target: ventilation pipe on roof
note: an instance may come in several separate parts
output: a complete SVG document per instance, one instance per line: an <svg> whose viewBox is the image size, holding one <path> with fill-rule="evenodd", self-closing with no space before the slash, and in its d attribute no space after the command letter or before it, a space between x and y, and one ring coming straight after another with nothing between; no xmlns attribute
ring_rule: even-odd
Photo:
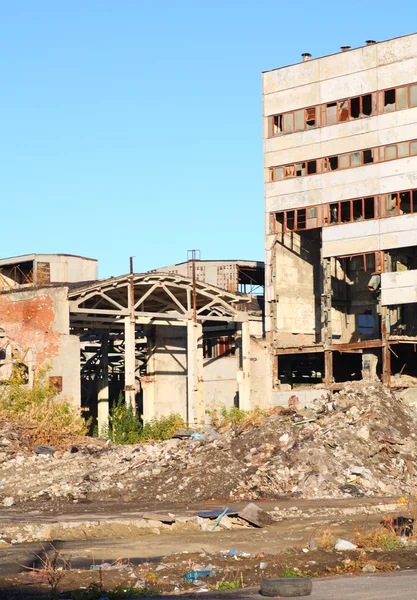
<svg viewBox="0 0 417 600"><path fill-rule="evenodd" d="M304 62L309 61L311 57L311 54L309 53L303 53L302 56Z"/></svg>
<svg viewBox="0 0 417 600"><path fill-rule="evenodd" d="M341 46L341 51L344 52L348 51L351 47L352 46Z"/></svg>
<svg viewBox="0 0 417 600"><path fill-rule="evenodd" d="M366 45L369 46L377 43L376 42L375 40L374 40L366 40Z"/></svg>

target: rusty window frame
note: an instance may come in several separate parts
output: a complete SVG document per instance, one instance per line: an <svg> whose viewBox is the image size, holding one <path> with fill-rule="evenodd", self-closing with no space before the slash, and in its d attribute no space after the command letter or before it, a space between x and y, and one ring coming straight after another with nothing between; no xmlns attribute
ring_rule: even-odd
<svg viewBox="0 0 417 600"><path fill-rule="evenodd" d="M362 220L366 221L410 214L417 214L417 188L415 188L366 197L343 200L336 202L327 203L323 205L316 205L292 209L275 213L275 215L283 214L283 232L311 229L336 225L353 223ZM401 194L409 194L409 212L405 213L401 213ZM365 201L373 197L373 216L366 218L366 210ZM342 203L349 204L349 220L342 221ZM288 227L288 213L294 213L293 228ZM390 201L395 201L395 206L392 207L391 212L388 208L388 196L397 196ZM316 209L316 217L309 217L307 210ZM307 228L307 222L315 218L315 225ZM360 201L360 214L358 215L356 209ZM298 211L305 211L305 216L299 216ZM336 219L334 220L334 209L336 209ZM299 223L304 223L301 227Z"/></svg>
<svg viewBox="0 0 417 600"><path fill-rule="evenodd" d="M417 156L417 150L413 154L411 150L412 144L416 144L417 149L417 139L413 139L374 147L361 149L336 155L333 155L325 157L315 158L284 165L280 165L269 167L271 174L270 181L280 181L283 179L293 178L297 176L285 174L285 169L295 168L296 165L304 163L306 172L302 177L340 170L345 170L351 168L357 168L361 166L367 166L378 163L394 160L408 156ZM399 144L408 144L408 154L402 157L399 156L398 150ZM329 158L338 158L338 168L330 171L329 164ZM373 156L373 161L365 164L363 158L366 151L371 151ZM392 147L396 147L395 157L391 158L386 158L386 149ZM308 173L308 163L316 161L317 168L316 173ZM274 169L282 168L284 171L282 179L275 179L274 174ZM345 167L340 166L342 157L349 156L349 166ZM360 162L356 165L352 165L352 158L354 154L360 155Z"/></svg>
<svg viewBox="0 0 417 600"><path fill-rule="evenodd" d="M353 120L350 109L352 100L359 97L360 109L360 114L358 118L368 118L380 114L386 114L400 110L404 110L411 107L411 87L416 86L416 81L409 84L396 86L370 92L357 96L331 101L325 103L276 114L270 116L269 136L274 137L285 135L299 131L303 131L345 122ZM407 88L407 105L403 108L397 108L397 91L403 88ZM385 106L385 94L391 90L395 90L394 110L384 110ZM295 119L294 112L304 110L304 130L295 130ZM371 115L363 115L363 98L371 95ZM336 104L336 122L328 124L328 106ZM284 132L283 127L284 116L292 113L292 131ZM315 125L311 127L307 127L307 118L308 112L314 109L315 113ZM347 119L338 118L338 112L340 108L347 101ZM281 133L274 133L274 119L281 117Z"/></svg>

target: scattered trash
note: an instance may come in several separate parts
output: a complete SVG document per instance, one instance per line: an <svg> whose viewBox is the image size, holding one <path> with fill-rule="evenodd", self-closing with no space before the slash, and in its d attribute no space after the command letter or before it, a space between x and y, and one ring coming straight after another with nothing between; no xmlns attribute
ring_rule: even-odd
<svg viewBox="0 0 417 600"><path fill-rule="evenodd" d="M228 551L223 551L219 553L220 555L225 557L229 556L238 557L248 557L252 554L237 550L234 546Z"/></svg>
<svg viewBox="0 0 417 600"><path fill-rule="evenodd" d="M203 518L216 518L225 512L221 510L213 510L211 511L201 511L196 513L198 517L199 516ZM235 516L239 513L235 510L229 509L227 507L225 514L228 516Z"/></svg>
<svg viewBox="0 0 417 600"><path fill-rule="evenodd" d="M401 516L398 516L394 518L390 517L386 517L381 523L389 530L397 535L406 537L407 538L413 536L414 519Z"/></svg>
<svg viewBox="0 0 417 600"><path fill-rule="evenodd" d="M340 487L340 491L345 494L348 494L352 496L357 497L363 496L363 494L355 485L349 484L345 484Z"/></svg>
<svg viewBox="0 0 417 600"><path fill-rule="evenodd" d="M335 546L335 550L340 551L346 551L358 549L356 545L346 540L340 539L339 538L336 542Z"/></svg>
<svg viewBox="0 0 417 600"><path fill-rule="evenodd" d="M197 580L201 577L210 577L212 571L210 570L201 571L203 570L199 571L192 571L187 573L183 575L183 578L185 582L192 582Z"/></svg>
<svg viewBox="0 0 417 600"><path fill-rule="evenodd" d="M375 565L373 564L367 564L362 568L362 572L367 573L375 573L376 571L377 570Z"/></svg>

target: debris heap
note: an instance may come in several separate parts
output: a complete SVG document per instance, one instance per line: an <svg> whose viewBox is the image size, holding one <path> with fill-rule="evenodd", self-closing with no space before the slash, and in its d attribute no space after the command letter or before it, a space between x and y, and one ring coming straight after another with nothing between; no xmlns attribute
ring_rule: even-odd
<svg viewBox="0 0 417 600"><path fill-rule="evenodd" d="M119 446L92 439L68 449L36 454L25 446L24 435L6 423L0 423L0 503L4 506L32 502L55 505L68 502L129 501L151 506L159 502L169 505L215 500L255 500L261 498L296 497L342 497L347 495L384 496L407 495L413 493L417 484L417 474L414 464L417 448L416 432L417 416L382 385L349 384L330 399L324 395L302 410L294 397L290 407L277 407L263 418L245 422L220 431L208 429L192 437L132 446Z"/></svg>

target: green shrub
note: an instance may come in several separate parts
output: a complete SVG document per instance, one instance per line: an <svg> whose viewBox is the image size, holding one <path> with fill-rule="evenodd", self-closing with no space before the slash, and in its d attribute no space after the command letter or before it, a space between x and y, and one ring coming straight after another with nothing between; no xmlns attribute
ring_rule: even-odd
<svg viewBox="0 0 417 600"><path fill-rule="evenodd" d="M122 393L120 393L118 398L110 412L108 432L102 431L101 430L100 435L107 434L114 443L119 444L134 444L139 443L142 430L142 426L140 420L134 413L133 406L126 403Z"/></svg>
<svg viewBox="0 0 417 600"><path fill-rule="evenodd" d="M154 418L144 424L143 427L140 438L141 441L161 441L171 439L174 434L175 430L185 428L185 423L179 414L175 413L167 416L163 416L158 419Z"/></svg>

